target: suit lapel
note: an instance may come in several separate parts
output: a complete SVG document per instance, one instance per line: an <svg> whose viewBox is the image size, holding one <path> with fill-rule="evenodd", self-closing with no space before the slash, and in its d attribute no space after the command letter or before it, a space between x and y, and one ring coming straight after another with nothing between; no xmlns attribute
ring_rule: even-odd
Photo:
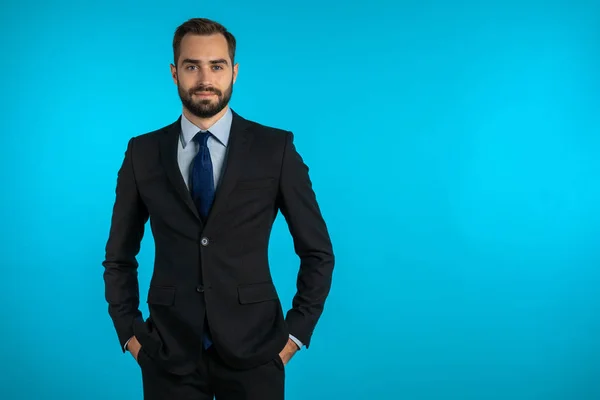
<svg viewBox="0 0 600 400"><path fill-rule="evenodd" d="M178 143L180 139L181 127L181 117L174 123L167 127L166 133L160 136L160 152L162 164L171 183L179 195L186 205L192 212L201 224L202 222L200 216L189 191L186 185L180 170L177 159Z"/></svg>
<svg viewBox="0 0 600 400"><path fill-rule="evenodd" d="M232 110L232 116L233 116L226 158L222 173L221 181L216 190L215 197L206 223L207 225L216 218L226 205L226 200L233 189L238 179L240 173L245 166L246 156L251 144L253 136L248 129L250 125L247 121Z"/></svg>

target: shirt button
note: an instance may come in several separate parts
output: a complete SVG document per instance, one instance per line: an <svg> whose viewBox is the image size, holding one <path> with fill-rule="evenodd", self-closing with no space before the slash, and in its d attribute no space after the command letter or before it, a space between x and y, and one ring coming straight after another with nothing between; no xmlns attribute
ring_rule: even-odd
<svg viewBox="0 0 600 400"><path fill-rule="evenodd" d="M201 240L201 244L204 246L208 246L209 242L208 238L204 237Z"/></svg>

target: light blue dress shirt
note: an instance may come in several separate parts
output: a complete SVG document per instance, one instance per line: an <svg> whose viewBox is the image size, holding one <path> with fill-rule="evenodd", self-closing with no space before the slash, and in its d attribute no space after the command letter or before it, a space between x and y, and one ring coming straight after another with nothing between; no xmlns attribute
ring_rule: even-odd
<svg viewBox="0 0 600 400"><path fill-rule="evenodd" d="M226 113L208 129L211 134L208 139L207 144L210 153L213 169L215 188L219 185L222 175L223 166L227 155L227 149L233 116L229 106ZM185 183L189 191L189 177L191 164L198 151L199 145L192 141L195 135L200 131L206 131L196 126L182 114L181 119L181 132L180 139L178 143L177 158L180 170ZM303 348L303 343L294 336L290 334L290 338L297 344L299 348ZM125 344L125 350L127 348L130 338Z"/></svg>

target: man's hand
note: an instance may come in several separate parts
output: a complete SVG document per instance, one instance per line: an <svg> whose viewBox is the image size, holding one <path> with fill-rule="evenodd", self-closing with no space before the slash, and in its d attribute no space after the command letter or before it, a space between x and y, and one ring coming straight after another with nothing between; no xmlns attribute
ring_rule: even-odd
<svg viewBox="0 0 600 400"><path fill-rule="evenodd" d="M132 354L136 361L136 363L138 359L138 355L141 348L141 345L135 336L133 336L127 345L127 350Z"/></svg>
<svg viewBox="0 0 600 400"><path fill-rule="evenodd" d="M298 345L290 338L288 338L288 341L286 345L283 350L279 353L279 356L282 360L285 366L299 349Z"/></svg>

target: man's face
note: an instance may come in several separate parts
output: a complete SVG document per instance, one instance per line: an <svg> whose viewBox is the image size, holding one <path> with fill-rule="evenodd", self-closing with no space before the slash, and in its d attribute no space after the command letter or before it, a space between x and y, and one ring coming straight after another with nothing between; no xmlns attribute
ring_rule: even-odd
<svg viewBox="0 0 600 400"><path fill-rule="evenodd" d="M227 106L231 97L234 83L237 77L238 65L232 66L228 50L228 45L224 36L220 34L205 36L186 34L181 41L179 58L177 62L177 68L171 64L171 71L174 81L177 85L180 98L184 107L194 115L200 118L209 118L215 116Z"/></svg>

